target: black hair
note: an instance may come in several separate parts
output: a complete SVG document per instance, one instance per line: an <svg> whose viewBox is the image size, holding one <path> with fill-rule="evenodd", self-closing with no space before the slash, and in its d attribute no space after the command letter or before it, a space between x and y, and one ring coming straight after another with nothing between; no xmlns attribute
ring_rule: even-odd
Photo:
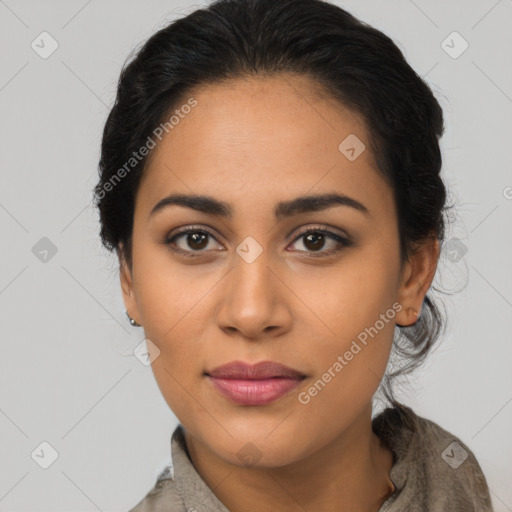
<svg viewBox="0 0 512 512"><path fill-rule="evenodd" d="M95 199L100 215L102 243L108 250L115 251L131 266L131 246L135 197L149 157L133 159L133 155L146 144L157 126L162 125L195 87L236 79L270 76L288 73L310 77L334 99L361 115L368 130L370 146L381 174L392 187L397 209L402 264L414 251L415 243L434 236L443 244L445 231L446 190L440 175L442 162L439 140L444 132L443 112L431 89L406 61L401 51L389 37L337 6L321 0L219 0L172 22L152 35L123 68L119 79L116 99L104 127L99 166L100 180L95 189ZM422 362L438 338L443 322L440 312L427 292L419 319L412 326L396 328L394 349L407 363L394 372L386 373L381 384L385 396L398 410L402 406L394 397L391 382L396 376L410 372ZM133 163L129 169L125 166L129 160Z"/></svg>

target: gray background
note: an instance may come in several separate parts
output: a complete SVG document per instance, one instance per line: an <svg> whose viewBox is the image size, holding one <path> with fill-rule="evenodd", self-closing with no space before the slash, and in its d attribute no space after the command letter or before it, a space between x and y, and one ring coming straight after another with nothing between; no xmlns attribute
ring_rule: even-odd
<svg viewBox="0 0 512 512"><path fill-rule="evenodd" d="M131 354L143 338L143 330L132 328L125 317L115 259L100 247L97 214L91 204L103 124L113 100L120 68L132 49L172 19L188 13L201 4L184 1L46 1L0 0L0 174L0 226L2 237L0 276L0 315L3 334L0 364L0 511L90 511L129 510L148 492L170 455L169 439L178 421L164 402L150 370ZM512 511L512 447L510 439L512 420L511 332L512 316L511 228L512 212L511 122L512 106L512 0L453 1L395 0L386 2L349 0L337 3L392 37L416 71L427 79L444 109L447 129L442 141L444 177L457 204L456 217L447 237L450 252L443 253L434 285L455 293L441 296L450 317L448 332L423 369L414 374L400 396L419 414L428 417L466 442L475 453L487 477L496 511ZM49 469L42 469L31 455L46 440L59 454ZM45 60L30 45L46 30L60 46ZM452 58L462 47L461 39L445 39L455 30L470 44L465 53ZM58 251L41 262L39 251L49 246L46 236Z"/></svg>

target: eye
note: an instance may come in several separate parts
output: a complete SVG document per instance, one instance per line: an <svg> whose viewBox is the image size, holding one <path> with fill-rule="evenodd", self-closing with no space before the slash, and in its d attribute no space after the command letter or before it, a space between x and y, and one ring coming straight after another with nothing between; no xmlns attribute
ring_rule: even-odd
<svg viewBox="0 0 512 512"><path fill-rule="evenodd" d="M351 246L353 242L347 238L326 229L320 228L310 228L300 233L293 243L297 243L297 240L304 239L303 243L306 247L306 250L300 250L297 252L314 253L320 254L309 254L309 257L329 256L339 252L345 247ZM163 242L173 251L188 257L195 257L208 250L210 239L216 240L213 234L208 230L200 226L192 226L182 229L171 237L167 237ZM322 251L327 240L334 242L334 247L326 251ZM181 241L181 246L177 242Z"/></svg>
<svg viewBox="0 0 512 512"><path fill-rule="evenodd" d="M297 240L303 240L302 244L306 247L306 251L298 251L300 252L313 253L308 255L308 257L330 256L339 252L345 247L352 246L352 241L329 230L321 228L311 228L301 232L294 242L295 244ZM332 248L326 251L322 251L326 243L326 239L331 241ZM332 242L336 242L333 245ZM318 255L314 253L319 253Z"/></svg>
<svg viewBox="0 0 512 512"><path fill-rule="evenodd" d="M173 236L165 239L164 243L172 248L170 249L183 255L193 257L199 254L193 254L203 252L208 248L209 242L208 238L211 238L215 240L215 237L207 230L199 226L193 226L183 229ZM177 240L182 241L181 247L177 244Z"/></svg>

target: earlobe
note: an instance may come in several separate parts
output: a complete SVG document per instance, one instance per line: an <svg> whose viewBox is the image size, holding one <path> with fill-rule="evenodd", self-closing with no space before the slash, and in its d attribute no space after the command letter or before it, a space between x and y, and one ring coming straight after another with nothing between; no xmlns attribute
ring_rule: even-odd
<svg viewBox="0 0 512 512"><path fill-rule="evenodd" d="M404 327L414 325L418 319L421 315L417 310L412 307L407 307L406 310L405 315L400 315L401 316L405 316L406 320L407 323L398 322L395 324L399 327ZM399 315L396 316L399 318Z"/></svg>

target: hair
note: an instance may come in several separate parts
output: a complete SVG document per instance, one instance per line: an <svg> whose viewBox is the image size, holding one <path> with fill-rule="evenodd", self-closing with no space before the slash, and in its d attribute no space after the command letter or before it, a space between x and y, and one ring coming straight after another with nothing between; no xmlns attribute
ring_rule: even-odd
<svg viewBox="0 0 512 512"><path fill-rule="evenodd" d="M440 175L442 161L439 140L444 132L443 112L431 89L406 61L401 51L388 36L335 5L319 0L219 0L172 22L152 35L123 68L118 82L117 95L104 127L99 166L100 181L94 189L96 205L99 209L102 243L110 251L114 250L132 267L132 234L135 198L149 158L139 158L131 171L114 185L114 177L146 142L156 127L164 123L173 109L197 87L239 79L275 76L291 73L312 78L330 97L362 116L368 131L370 149L376 156L377 170L392 188L397 209L401 264L414 253L416 243L436 236L442 246L445 234L446 189ZM414 325L395 329L394 350L406 363L396 371L385 374L380 386L387 400L400 411L406 411L393 395L392 380L411 371L421 364L439 337L443 321L439 310L427 292L418 321Z"/></svg>

